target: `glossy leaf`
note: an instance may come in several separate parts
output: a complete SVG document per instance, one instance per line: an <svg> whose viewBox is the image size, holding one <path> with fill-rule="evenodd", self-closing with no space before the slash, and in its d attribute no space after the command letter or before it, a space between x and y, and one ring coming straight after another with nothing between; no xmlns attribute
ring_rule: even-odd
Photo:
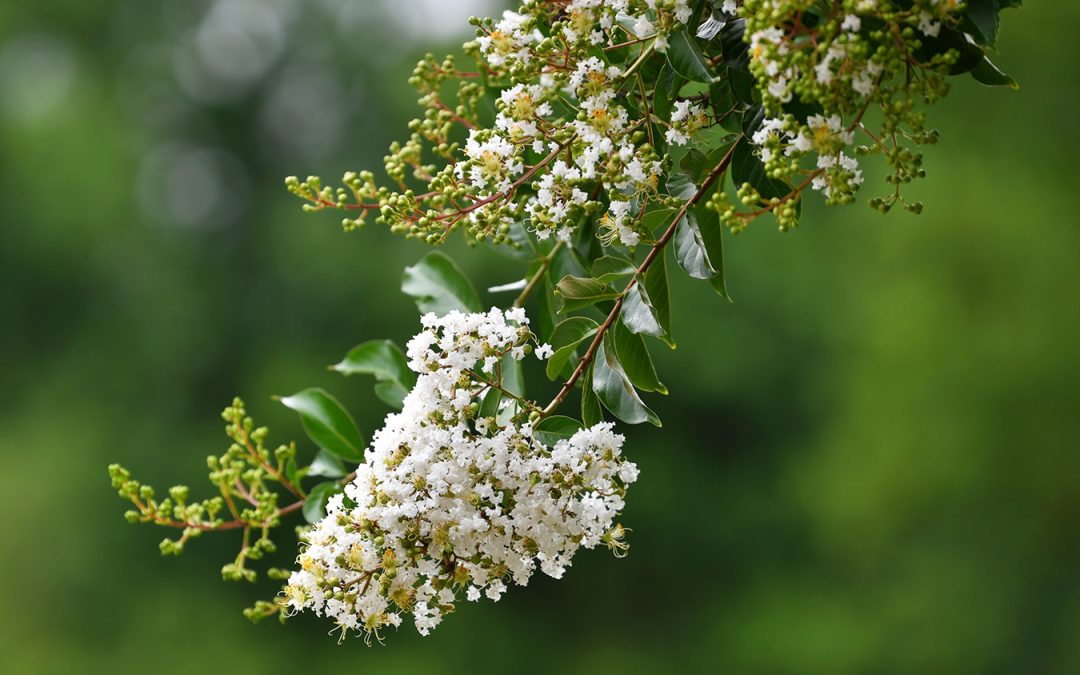
<svg viewBox="0 0 1080 675"><path fill-rule="evenodd" d="M631 261L619 256L603 256L593 261L591 268L591 273L592 277L601 282L611 282L635 272L637 268Z"/></svg>
<svg viewBox="0 0 1080 675"><path fill-rule="evenodd" d="M610 337L606 335L599 348L593 366L592 385L598 399L615 417L629 424L651 423L657 426L661 426L660 420L653 411L646 406L631 383L618 359Z"/></svg>
<svg viewBox="0 0 1080 675"><path fill-rule="evenodd" d="M670 195L678 198L683 201L690 200L697 191L697 187L691 179L684 172L678 171L672 173L667 180L667 188Z"/></svg>
<svg viewBox="0 0 1080 675"><path fill-rule="evenodd" d="M713 79L713 75L708 63L694 39L684 27L669 36L669 45L667 53L668 62L677 73L690 80L709 84Z"/></svg>
<svg viewBox="0 0 1080 675"><path fill-rule="evenodd" d="M425 313L432 312L438 315L443 315L454 309L464 312L477 312L483 310L477 291L457 266L448 256L437 251L433 251L424 256L417 264L405 268L401 288L404 293L413 297L420 312Z"/></svg>
<svg viewBox="0 0 1080 675"><path fill-rule="evenodd" d="M481 418L495 418L498 416L499 408L502 398L502 393L498 388L491 387L482 399L478 416Z"/></svg>
<svg viewBox="0 0 1080 675"><path fill-rule="evenodd" d="M557 379L566 365L573 356L578 345L596 332L598 325L596 321L585 317L570 317L556 326L549 341L554 352L548 359L546 365L546 375L552 380Z"/></svg>
<svg viewBox="0 0 1080 675"><path fill-rule="evenodd" d="M347 474L347 469L343 462L334 455L324 449L320 449L307 471L306 475L313 477L341 478Z"/></svg>
<svg viewBox="0 0 1080 675"><path fill-rule="evenodd" d="M1019 85L1013 78L1002 71L988 58L984 56L970 72L973 78L977 81L985 85L992 86L1007 86L1015 89L1019 89Z"/></svg>
<svg viewBox="0 0 1080 675"><path fill-rule="evenodd" d="M671 208L663 208L645 212L646 213L642 220L642 225L647 231L657 233L663 231L673 220L676 210Z"/></svg>
<svg viewBox="0 0 1080 675"><path fill-rule="evenodd" d="M333 370L346 375L365 374L373 375L379 380L392 380L411 385L415 380L415 375L408 367L404 354L396 344L389 340L375 340L360 344L349 351L342 361L332 366Z"/></svg>
<svg viewBox="0 0 1080 675"><path fill-rule="evenodd" d="M731 298L728 292L724 272L723 229L717 213L703 204L699 203L694 210L704 246L711 265L716 270L716 274L710 278L710 283L719 295L730 302Z"/></svg>
<svg viewBox="0 0 1080 675"><path fill-rule="evenodd" d="M521 362L508 355L503 358L501 369L502 382L501 383L504 389L517 396L523 396L525 391L523 371Z"/></svg>
<svg viewBox="0 0 1080 675"><path fill-rule="evenodd" d="M415 382L415 374L408 368L405 356L397 345L388 340L376 340L363 343L353 348L342 361L331 368L344 375L367 374L373 375L377 381L375 388L376 395L387 404L400 409L402 401Z"/></svg>
<svg viewBox="0 0 1080 675"><path fill-rule="evenodd" d="M664 328L660 325L656 310L641 283L636 283L627 291L620 314L622 321L632 333L643 333L659 337L665 334Z"/></svg>
<svg viewBox="0 0 1080 675"><path fill-rule="evenodd" d="M402 409L404 400L409 392L404 386L395 381L385 381L381 382L377 382L374 387L374 392L379 400L391 407L399 410Z"/></svg>
<svg viewBox="0 0 1080 675"><path fill-rule="evenodd" d="M363 461L365 442L360 432L347 412L338 401L322 389L310 388L291 396L280 398L282 404L298 413L306 433L315 444L344 460L358 463Z"/></svg>
<svg viewBox="0 0 1080 675"><path fill-rule="evenodd" d="M578 420L564 416L552 416L543 419L534 426L534 436L545 445L552 446L560 440L567 439L582 428L581 424Z"/></svg>
<svg viewBox="0 0 1080 675"><path fill-rule="evenodd" d="M612 286L595 279L572 276L568 276L562 278L556 286L555 292L564 299L563 311L572 311L583 308L603 300L614 299L619 294Z"/></svg>
<svg viewBox="0 0 1080 675"><path fill-rule="evenodd" d="M592 426L603 421L603 416L602 407L592 385L594 367L591 365L582 378L581 406L582 418L583 423L587 426Z"/></svg>
<svg viewBox="0 0 1080 675"><path fill-rule="evenodd" d="M645 274L641 289L643 298L647 297L650 306L659 325L663 332L661 336L670 346L674 347L674 342L670 339L671 333L671 320L670 301L666 257L662 251L653 262Z"/></svg>
<svg viewBox="0 0 1080 675"><path fill-rule="evenodd" d="M613 328L614 336L613 342L617 356L628 378L637 389L667 394L668 390L659 380L645 342L641 335L632 333L619 320Z"/></svg>
<svg viewBox="0 0 1080 675"><path fill-rule="evenodd" d="M326 517L326 504L329 498L341 490L336 481L326 481L315 486L308 494L302 508L302 512L305 519L309 524L314 524Z"/></svg>
<svg viewBox="0 0 1080 675"><path fill-rule="evenodd" d="M710 279L717 274L717 270L712 263L694 210L690 209L678 223L674 237L674 246L676 258L679 264L686 273L693 278L700 279Z"/></svg>

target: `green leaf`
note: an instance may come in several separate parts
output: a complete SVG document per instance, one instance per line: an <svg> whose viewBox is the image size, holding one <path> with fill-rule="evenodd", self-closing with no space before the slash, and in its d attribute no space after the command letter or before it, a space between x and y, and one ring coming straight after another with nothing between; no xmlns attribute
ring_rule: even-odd
<svg viewBox="0 0 1080 675"><path fill-rule="evenodd" d="M582 378L581 409L583 423L587 426L592 426L603 421L603 413L601 405L592 385L594 367L590 366Z"/></svg>
<svg viewBox="0 0 1080 675"><path fill-rule="evenodd" d="M408 368L405 356L397 345L388 340L376 340L363 343L351 349L343 360L330 368L345 375L364 374L373 375L376 379L375 394L383 401L393 407L400 409L405 396L415 383L415 374Z"/></svg>
<svg viewBox="0 0 1080 675"><path fill-rule="evenodd" d="M662 426L656 414L643 403L634 387L623 370L609 336L605 337L599 348L593 366L592 385L597 397L603 405L619 419L630 424L651 423L657 426Z"/></svg>
<svg viewBox="0 0 1080 675"><path fill-rule="evenodd" d="M308 494L303 505L302 512L305 519L309 524L314 524L326 517L326 505L329 498L335 494L341 489L336 481L326 481L315 486Z"/></svg>
<svg viewBox="0 0 1080 675"><path fill-rule="evenodd" d="M591 273L592 277L601 282L610 282L633 273L636 271L636 267L631 261L619 256L603 256L593 261L591 268Z"/></svg>
<svg viewBox="0 0 1080 675"><path fill-rule="evenodd" d="M564 299L563 312L573 311L586 307L600 301L612 299L618 296L617 291L611 286L596 279L579 277L569 275L562 278L556 286L555 292Z"/></svg>
<svg viewBox="0 0 1080 675"><path fill-rule="evenodd" d="M730 302L732 301L727 289L724 273L723 228L719 220L719 215L713 210L708 208L703 204L699 203L694 210L705 248L711 265L716 270L716 274L710 278L710 283L719 295Z"/></svg>
<svg viewBox="0 0 1080 675"><path fill-rule="evenodd" d="M674 245L676 258L679 264L690 277L698 279L710 279L717 274L717 270L712 263L694 210L688 210L677 226L674 237Z"/></svg>
<svg viewBox="0 0 1080 675"><path fill-rule="evenodd" d="M524 396L525 391L523 370L521 362L513 358L508 354L503 359L501 369L502 380L501 384L504 389L517 396Z"/></svg>
<svg viewBox="0 0 1080 675"><path fill-rule="evenodd" d="M668 283L666 257L662 251L651 264L644 277L641 290L643 299L647 297L650 306L659 325L663 332L662 338L673 348L675 343L670 339L671 333L671 318L669 288Z"/></svg>
<svg viewBox="0 0 1080 675"><path fill-rule="evenodd" d="M352 419L340 403L324 390L317 388L309 388L291 396L280 398L281 403L299 414L304 428L309 438L320 447L344 460L358 463L363 461L365 441Z"/></svg>
<svg viewBox="0 0 1080 675"><path fill-rule="evenodd" d="M558 378L569 361L574 356L577 346L584 340L595 333L598 328L597 322L587 317L571 317L556 325L549 342L554 351L551 357L547 360L546 371L548 378L553 380Z"/></svg>
<svg viewBox="0 0 1080 675"><path fill-rule="evenodd" d="M984 56L975 66L970 72L973 78L980 83L990 86L1007 86L1015 89L1019 89L1019 85L1013 78L1002 71L988 58Z"/></svg>
<svg viewBox="0 0 1080 675"><path fill-rule="evenodd" d="M542 443L548 446L553 446L560 440L567 439L582 428L581 424L578 420L564 416L551 416L543 419L534 426L534 436Z"/></svg>
<svg viewBox="0 0 1080 675"><path fill-rule="evenodd" d="M690 35L684 27L669 36L669 47L667 53L668 62L677 73L690 80L709 84L713 79L713 75L706 59L694 39Z"/></svg>
<svg viewBox="0 0 1080 675"><path fill-rule="evenodd" d="M374 392L379 400L391 407L399 410L402 409L404 400L410 390L399 383L394 381L384 381L382 382L377 382L374 387Z"/></svg>
<svg viewBox="0 0 1080 675"><path fill-rule="evenodd" d="M967 0L965 12L974 29L973 33L981 45L993 45L997 37L999 22L998 11L999 13L998 0Z"/></svg>
<svg viewBox="0 0 1080 675"><path fill-rule="evenodd" d="M558 319L554 304L555 304L554 287L549 273L545 274L541 282L541 288L535 293L537 308L536 323L541 339L551 335Z"/></svg>
<svg viewBox="0 0 1080 675"><path fill-rule="evenodd" d="M482 400L478 416L481 418L495 418L498 416L499 408L502 398L502 392L498 389L491 387Z"/></svg>
<svg viewBox="0 0 1080 675"><path fill-rule="evenodd" d="M347 470L342 461L335 456L324 449L320 449L306 473L307 476L334 478L341 478L347 474Z"/></svg>
<svg viewBox="0 0 1080 675"><path fill-rule="evenodd" d="M635 283L627 292L620 312L622 321L631 333L643 333L659 337L665 334L664 328L660 325L656 310L641 283Z"/></svg>
<svg viewBox="0 0 1080 675"><path fill-rule="evenodd" d="M680 162L680 167L691 182L695 183L701 180L707 176L712 166L709 162L708 157L700 150L696 148L690 148L687 153Z"/></svg>
<svg viewBox="0 0 1080 675"><path fill-rule="evenodd" d="M679 78L670 66L666 65L661 71L655 85L653 100L653 112L660 120L669 121L672 109L672 100L677 95Z"/></svg>
<svg viewBox="0 0 1080 675"><path fill-rule="evenodd" d="M424 256L417 264L405 268L401 288L404 293L413 297L420 312L425 313L432 312L438 315L443 315L454 309L464 312L475 312L482 311L481 301L474 287L450 258L438 251L433 251Z"/></svg>
<svg viewBox="0 0 1080 675"><path fill-rule="evenodd" d="M687 201L692 198L697 191L697 187L691 179L683 172L673 172L669 177L667 181L667 186L668 192L671 196L676 197L683 201Z"/></svg>
<svg viewBox="0 0 1080 675"><path fill-rule="evenodd" d="M637 389L667 394L668 390L659 380L644 340L642 336L630 332L619 320L614 327L614 337L613 342L617 356L628 378Z"/></svg>
<svg viewBox="0 0 1080 675"><path fill-rule="evenodd" d="M342 361L334 365L332 369L345 375L366 374L374 375L378 380L389 380L411 385L415 380L415 374L408 368L406 359L400 348L391 340L373 340L359 345L350 350Z"/></svg>
<svg viewBox="0 0 1080 675"><path fill-rule="evenodd" d="M642 220L642 225L648 232L656 232L667 227L673 219L676 210L671 208L656 209L658 210L647 211Z"/></svg>

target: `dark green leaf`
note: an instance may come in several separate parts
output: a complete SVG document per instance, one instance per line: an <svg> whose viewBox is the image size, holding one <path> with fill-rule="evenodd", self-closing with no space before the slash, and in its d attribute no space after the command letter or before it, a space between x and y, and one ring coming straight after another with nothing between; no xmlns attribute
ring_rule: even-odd
<svg viewBox="0 0 1080 675"><path fill-rule="evenodd" d="M555 292L563 298L564 302L563 311L572 311L586 307L600 301L612 299L618 295L617 291L609 285L595 279L572 276L567 276L562 278L556 286Z"/></svg>
<svg viewBox="0 0 1080 675"><path fill-rule="evenodd" d="M542 443L548 446L553 446L560 440L567 439L582 428L578 420L563 416L551 416L543 419L534 426L534 436Z"/></svg>
<svg viewBox="0 0 1080 675"><path fill-rule="evenodd" d="M614 334L613 342L617 356L628 378L637 389L667 394L668 390L659 380L645 342L642 336L630 332L619 320L613 328Z"/></svg>
<svg viewBox="0 0 1080 675"><path fill-rule="evenodd" d="M670 300L667 273L666 257L662 251L653 262L645 274L641 289L643 300L646 296L656 319L664 334L662 337L670 346L674 347L674 343L671 339L671 321Z"/></svg>
<svg viewBox="0 0 1080 675"><path fill-rule="evenodd" d="M667 53L668 62L677 73L690 80L706 83L713 81L713 74L708 62L702 53L695 40L683 27L669 36L669 47Z"/></svg>
<svg viewBox="0 0 1080 675"><path fill-rule="evenodd" d="M1017 90L1020 87L1014 79L1002 71L986 57L984 56L980 62L970 71L973 78L980 83L990 86L1007 86Z"/></svg>
<svg viewBox="0 0 1080 675"><path fill-rule="evenodd" d="M424 256L417 264L405 268L401 288L404 293L414 298L418 308L423 313L433 312L438 315L443 315L454 309L464 312L477 312L483 309L476 290L452 260L441 252L433 251Z"/></svg>
<svg viewBox="0 0 1080 675"><path fill-rule="evenodd" d="M700 150L696 148L691 148L680 162L680 167L692 183L696 183L706 176L712 167L708 162L707 156Z"/></svg>
<svg viewBox="0 0 1080 675"><path fill-rule="evenodd" d="M604 256L593 261L591 268L591 276L601 282L610 282L635 272L636 268L633 263L625 258L617 256Z"/></svg>
<svg viewBox="0 0 1080 675"><path fill-rule="evenodd" d="M538 313L535 318L541 340L551 335L557 320L557 316L555 307L554 286L551 279L551 271L544 275L540 288L535 293Z"/></svg>
<svg viewBox="0 0 1080 675"><path fill-rule="evenodd" d="M593 372L593 366L590 366L582 378L581 409L583 423L587 426L592 426L603 421L603 414L600 402L592 386Z"/></svg>
<svg viewBox="0 0 1080 675"><path fill-rule="evenodd" d="M400 409L404 398L415 382L415 374L408 368L405 356L397 345L388 340L377 340L364 343L353 348L340 363L333 365L332 369L345 375L364 374L374 375L377 381L375 392L379 399L391 406Z"/></svg>
<svg viewBox="0 0 1080 675"><path fill-rule="evenodd" d="M390 340L375 340L360 344L349 351L343 360L331 368L346 375L367 374L373 375L379 380L392 380L411 385L415 380L415 374L408 368L406 359L400 348Z"/></svg>
<svg viewBox="0 0 1080 675"><path fill-rule="evenodd" d="M716 274L710 278L710 282L719 295L730 302L731 298L726 287L724 272L723 239L723 229L717 213L700 202L694 209L704 245L711 265L716 270Z"/></svg>
<svg viewBox="0 0 1080 675"><path fill-rule="evenodd" d="M499 410L499 405L502 399L502 392L498 389L491 387L485 395L481 403L479 414L479 418L497 418Z"/></svg>
<svg viewBox="0 0 1080 675"><path fill-rule="evenodd" d="M553 380L559 377L565 366L574 355L577 345L596 332L598 325L596 321L585 317L570 317L557 325L549 342L554 352L547 362L546 367L546 375Z"/></svg>
<svg viewBox="0 0 1080 675"><path fill-rule="evenodd" d="M660 120L669 121L672 109L672 102L677 93L677 82L679 78L673 69L666 64L661 71L655 86L653 100L653 112Z"/></svg>
<svg viewBox="0 0 1080 675"><path fill-rule="evenodd" d="M599 348L593 366L592 386L600 401L615 417L629 424L651 423L661 427L660 421L656 414L643 403L624 371L617 357L609 335L604 338Z"/></svg>
<svg viewBox="0 0 1080 675"><path fill-rule="evenodd" d="M965 14L970 21L973 30L969 30L981 45L993 45L997 37L999 21L998 15L999 9L997 0L967 0Z"/></svg>
<svg viewBox="0 0 1080 675"><path fill-rule="evenodd" d="M314 524L326 517L326 503L330 497L340 491L338 483L334 481L327 481L317 485L309 492L302 508L303 516L308 523Z"/></svg>
<svg viewBox="0 0 1080 675"><path fill-rule="evenodd" d="M663 208L645 212L646 213L642 220L642 225L647 231L657 233L665 229L672 221L676 212L675 209L667 208Z"/></svg>
<svg viewBox="0 0 1080 675"><path fill-rule="evenodd" d="M281 403L299 414L304 428L309 438L320 447L345 460L357 463L363 461L365 442L352 419L340 403L324 390L317 388L309 388L291 396L280 399Z"/></svg>

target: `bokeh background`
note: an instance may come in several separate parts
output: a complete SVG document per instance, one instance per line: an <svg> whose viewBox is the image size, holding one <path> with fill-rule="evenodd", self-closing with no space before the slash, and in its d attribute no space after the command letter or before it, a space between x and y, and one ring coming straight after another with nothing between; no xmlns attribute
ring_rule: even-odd
<svg viewBox="0 0 1080 675"><path fill-rule="evenodd" d="M7 673L516 673L1080 673L1080 293L1077 148L1080 143L1080 44L1062 28L1080 23L1080 3L1036 2L1006 14L999 62L1023 84L1021 92L985 89L964 78L932 115L943 142L927 152L930 178L912 191L928 203L925 216L879 215L863 207L809 208L801 230L782 236L766 223L727 241L728 283L737 302L724 305L701 283L675 281L677 350L657 356L672 396L652 399L666 429L630 428L628 451L644 469L626 510L634 549L626 560L584 552L562 582L539 577L499 602L464 606L427 639L404 627L382 649L336 643L319 621L249 625L239 610L272 589L223 583L217 573L236 545L227 535L194 541L181 560L157 555L158 529L125 525L104 465L120 460L147 482L204 484L204 457L225 447L218 412L238 393L278 440L303 437L297 420L269 397L321 385L345 400L369 434L385 413L365 381L340 379L324 369L357 342L382 336L405 340L417 327L414 308L396 289L401 269L427 250L374 227L346 236L332 214L305 216L282 187L282 176L381 166L382 151L412 115L415 97L404 81L420 54L453 49L468 33L465 16L501 10L501 2L419 0L42 0L0 3L0 504L0 671ZM510 281L516 269L488 251L449 247L479 286Z"/></svg>

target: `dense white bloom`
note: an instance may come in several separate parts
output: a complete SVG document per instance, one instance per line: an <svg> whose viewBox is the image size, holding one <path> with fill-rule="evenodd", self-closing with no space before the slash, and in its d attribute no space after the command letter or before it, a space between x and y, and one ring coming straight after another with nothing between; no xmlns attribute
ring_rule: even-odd
<svg viewBox="0 0 1080 675"><path fill-rule="evenodd" d="M497 409L478 411L479 404L499 383L496 373L510 360L521 359L534 340L522 309L422 317L423 330L407 344L408 366L419 375L400 412L388 415L383 428L376 432L353 482L327 503L327 516L306 534L307 545L285 591L287 605L292 611L309 610L332 619L341 630L375 634L385 626L398 626L410 612L417 630L425 635L451 611L458 598L499 600L510 581L524 586L537 569L559 579L579 549L605 544L618 553L624 550L623 530L614 520L623 507L626 487L637 479L638 468L621 457L622 436L613 432L611 423L600 423L550 445L540 442L530 423L520 420L518 403L508 397ZM535 352L542 358L551 354L551 346L541 344Z"/></svg>

